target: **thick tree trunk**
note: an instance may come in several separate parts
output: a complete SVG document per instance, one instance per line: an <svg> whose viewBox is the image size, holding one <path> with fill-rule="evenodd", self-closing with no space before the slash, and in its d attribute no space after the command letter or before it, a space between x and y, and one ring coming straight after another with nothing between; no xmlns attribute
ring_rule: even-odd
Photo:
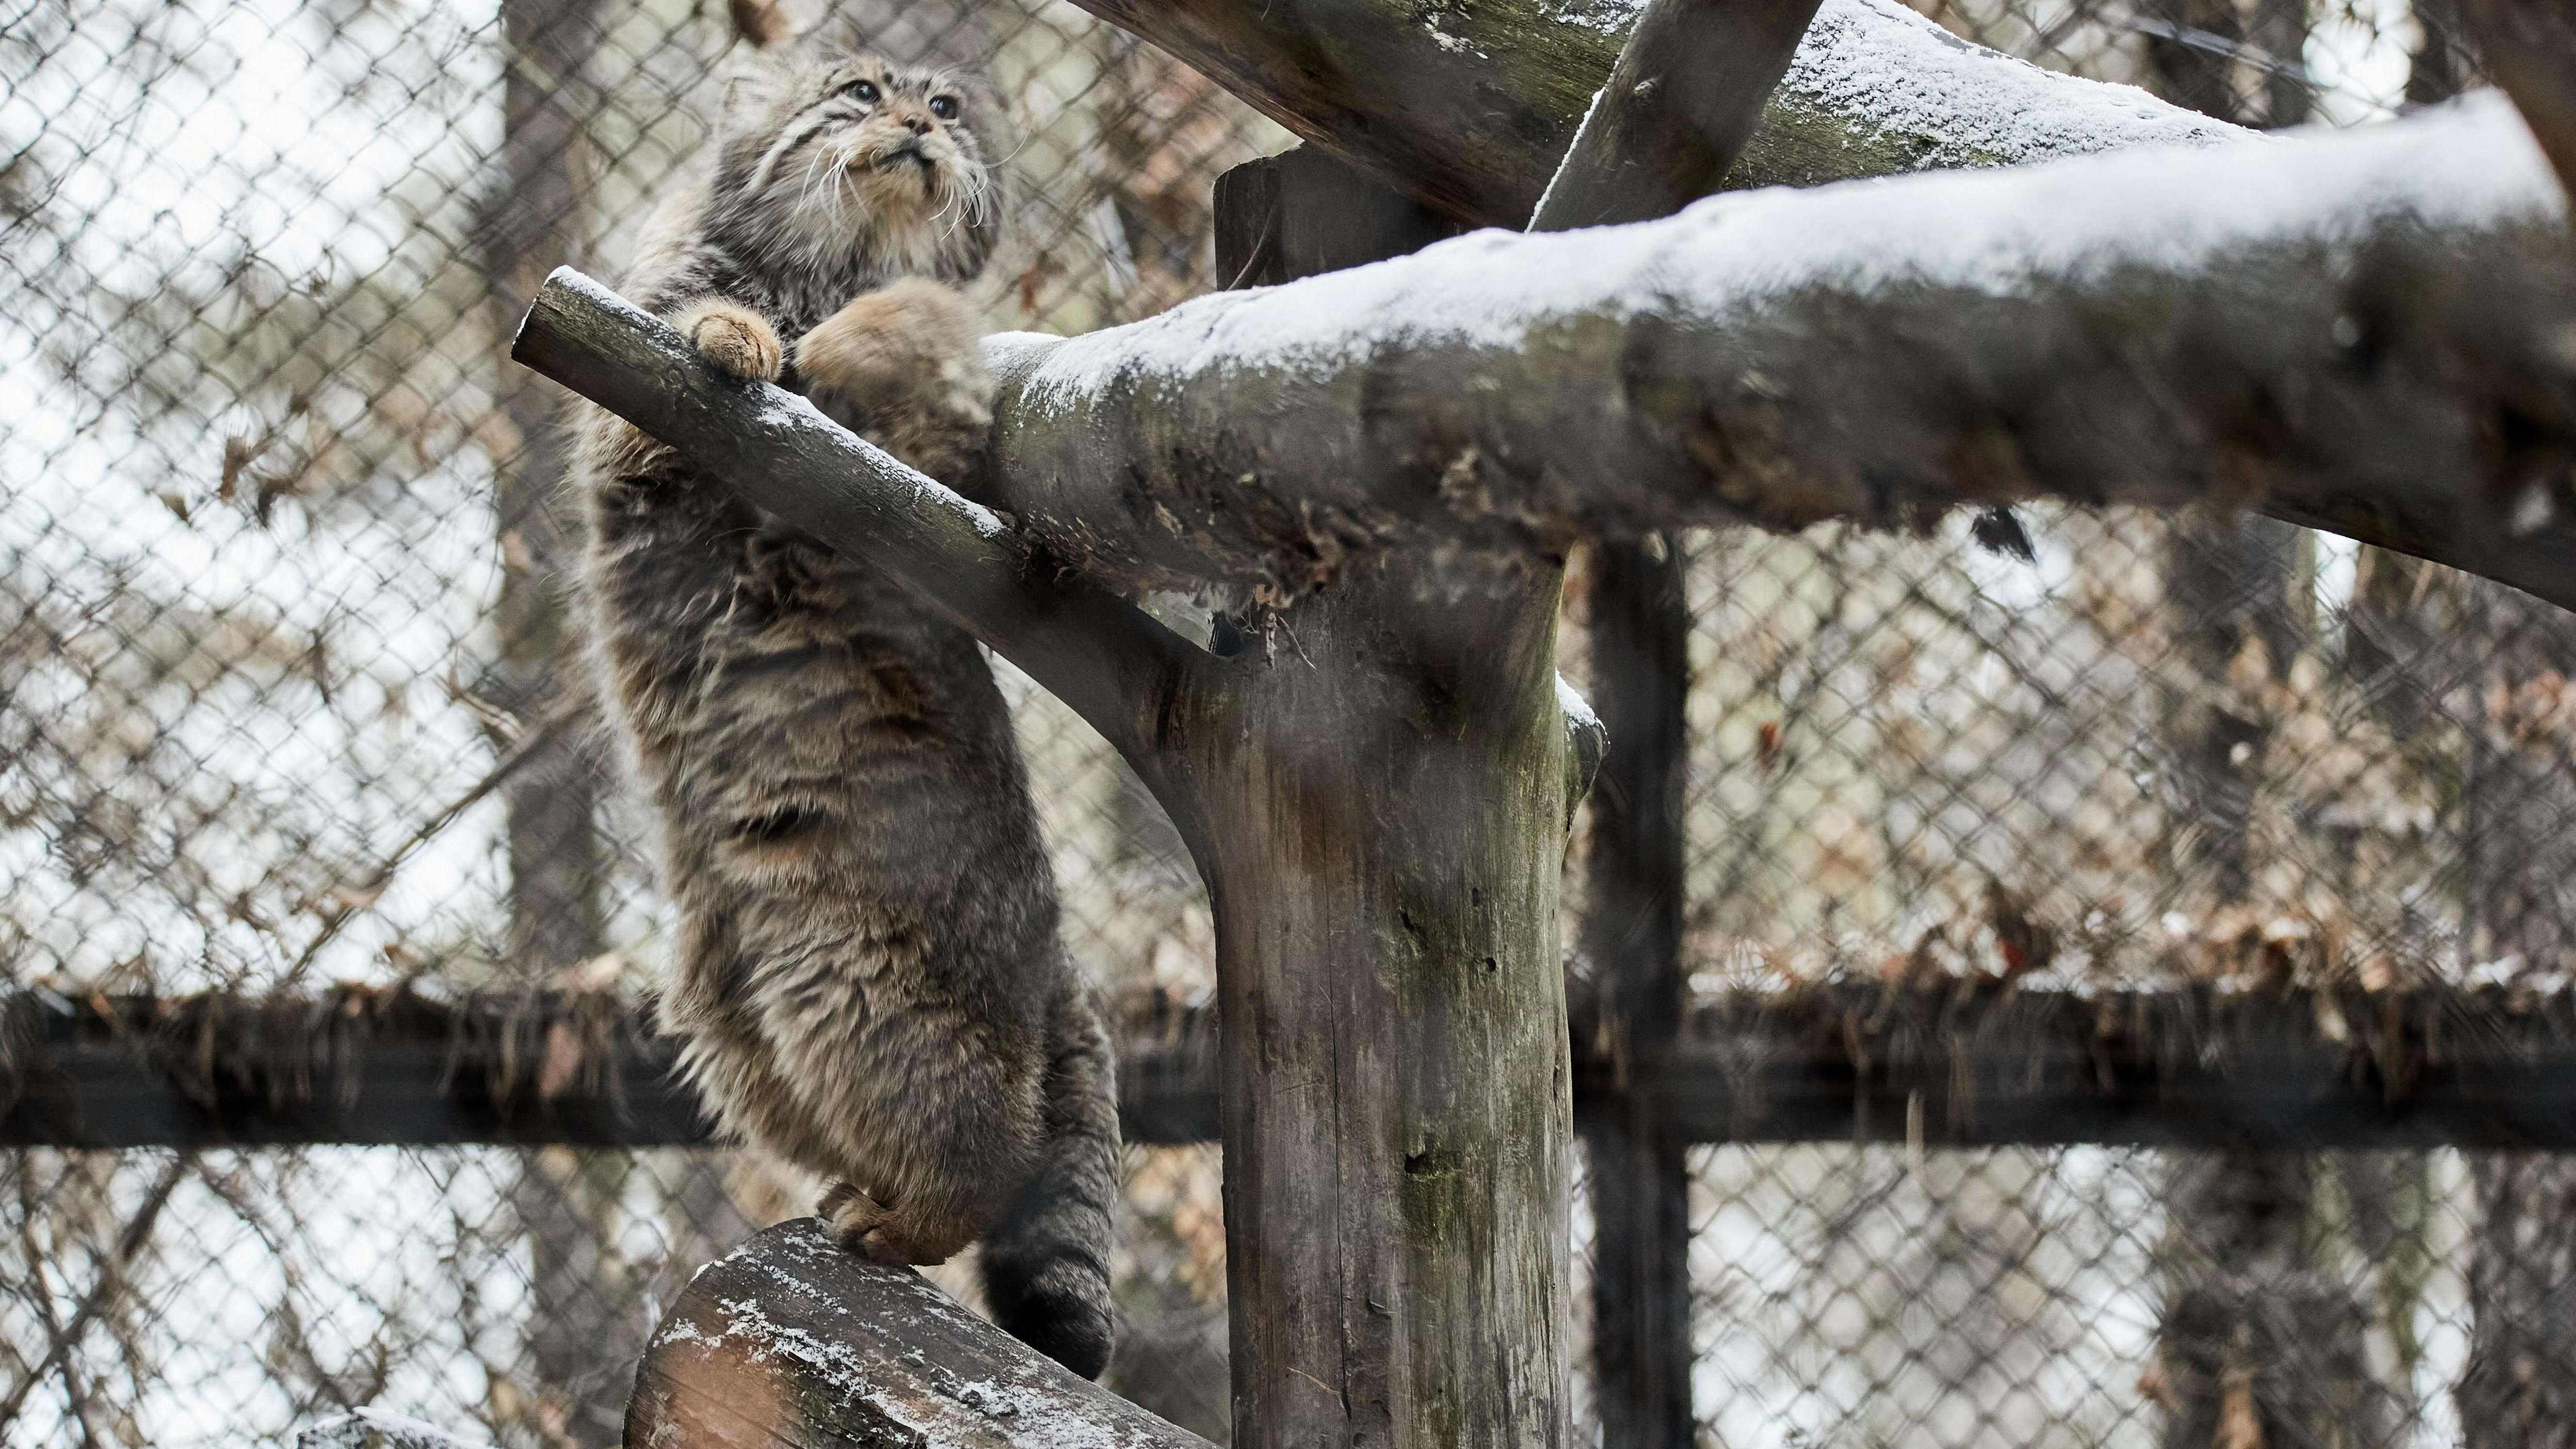
<svg viewBox="0 0 2576 1449"><path fill-rule="evenodd" d="M1566 1156L1570 1107L1555 904L1565 816L1566 737L1553 674L1556 582L1552 564L1446 566L1393 558L1265 622L1272 661L1229 686L1224 718L1249 725L1175 734L1183 761L1158 786L1199 853L1218 927L1236 1444L1551 1445L1564 1442ZM1406 253L1450 233L1450 223L1327 157L1303 150L1229 171L1218 186L1220 271L1279 282Z"/></svg>

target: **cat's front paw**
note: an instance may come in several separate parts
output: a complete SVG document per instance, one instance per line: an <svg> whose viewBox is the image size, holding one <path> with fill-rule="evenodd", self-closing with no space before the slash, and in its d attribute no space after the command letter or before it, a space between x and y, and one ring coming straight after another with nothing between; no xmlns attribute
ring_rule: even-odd
<svg viewBox="0 0 2576 1449"><path fill-rule="evenodd" d="M738 377L774 382L781 373L784 349L773 327L757 313L736 303L710 297L691 305L674 319L674 324L701 355Z"/></svg>

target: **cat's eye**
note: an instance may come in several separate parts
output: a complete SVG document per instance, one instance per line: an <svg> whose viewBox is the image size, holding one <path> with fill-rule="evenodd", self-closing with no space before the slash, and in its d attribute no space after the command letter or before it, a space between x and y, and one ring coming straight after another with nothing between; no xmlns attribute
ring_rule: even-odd
<svg viewBox="0 0 2576 1449"><path fill-rule="evenodd" d="M942 95L931 98L929 108L934 116L944 121L954 121L959 113L959 102L954 96Z"/></svg>
<svg viewBox="0 0 2576 1449"><path fill-rule="evenodd" d="M882 98L882 92L877 84L869 80L860 79L843 88L843 93L865 103L873 104Z"/></svg>

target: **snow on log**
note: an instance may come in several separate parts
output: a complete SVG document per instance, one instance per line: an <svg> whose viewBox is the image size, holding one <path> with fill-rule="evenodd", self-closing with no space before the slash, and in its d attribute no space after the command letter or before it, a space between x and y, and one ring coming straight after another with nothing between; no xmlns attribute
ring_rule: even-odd
<svg viewBox="0 0 2576 1449"><path fill-rule="evenodd" d="M909 1268L875 1264L831 1245L813 1218L773 1227L697 1273L659 1326L640 1367L624 1435L627 1449L817 1449L827 1446L940 1446L946 1449L1211 1449L1207 1442L1065 1370L972 1314Z"/></svg>
<svg viewBox="0 0 2576 1449"><path fill-rule="evenodd" d="M1077 0L1088 10L1166 48L1296 133L1421 200L1468 221L1517 229L1526 223L1593 96L1609 76L1638 5L1629 0L1492 0L1428 8L1411 0ZM2133 89L2051 73L1962 41L1892 0L1824 0L1734 174L1733 185L1800 184L1936 168L2009 164L2160 142L2214 141L2247 134Z"/></svg>
<svg viewBox="0 0 2576 1449"><path fill-rule="evenodd" d="M1069 340L1014 334L988 344L1002 386L989 473L977 490L1062 561L1123 588L1223 585L1274 598L1322 583L1355 548L1425 536L1509 546L1744 521L1788 529L1828 519L1922 527L1949 508L2050 496L2091 504L2250 508L2481 573L2576 606L2576 535L2567 459L2576 452L2576 282L2557 184L2513 109L2491 93L2402 123L2257 145L2152 150L2034 167L1714 197L1667 221L1547 235L1472 234L1396 260L1278 287L1203 297L1150 320Z"/></svg>

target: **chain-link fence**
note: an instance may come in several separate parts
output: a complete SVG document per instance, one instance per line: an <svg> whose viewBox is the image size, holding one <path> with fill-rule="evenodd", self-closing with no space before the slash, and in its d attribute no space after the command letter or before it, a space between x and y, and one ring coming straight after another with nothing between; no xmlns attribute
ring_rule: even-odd
<svg viewBox="0 0 2576 1449"><path fill-rule="evenodd" d="M730 35L713 0L0 0L0 959L11 984L82 993L300 992L335 983L632 991L670 937L629 800L577 682L562 586L577 516L559 492L555 398L502 361L506 331L543 271L565 260L614 276L636 221L704 138L698 113ZM1840 533L1694 540L1687 966L1703 990L2003 975L2037 986L2491 982L2544 991L2569 969L2574 629L2557 610L2407 559L2280 527L2032 510L2027 563L1967 543ZM2103 1147L1964 1151L1819 1145L1699 1147L1691 1159L1694 1399L1706 1442L1730 1445L2576 1445L2576 1162L2448 1151L2198 1154ZM270 1443L315 1413L373 1402L520 1448L608 1444L651 1316L698 1261L809 1202L809 1188L747 1154L703 1149L313 1148L10 1152L0 1163L0 1441L10 1445ZM1019 119L1017 224L980 297L993 325L1076 331L1147 315L1211 286L1210 181L1287 137L1188 69L1060 2L845 0L899 47L981 60ZM2048 65L2135 83L2249 124L2364 123L2459 90L2472 73L2445 0L1949 0L1928 10L1954 30ZM1213 947L1203 901L1166 824L1088 730L1024 684L1014 689L1079 958L1113 993L1204 997ZM1132 1148L1120 1251L1121 1391L1212 1438L1225 1434L1223 1244L1213 1147ZM1578 1280L1578 1419L1594 1400Z"/></svg>

